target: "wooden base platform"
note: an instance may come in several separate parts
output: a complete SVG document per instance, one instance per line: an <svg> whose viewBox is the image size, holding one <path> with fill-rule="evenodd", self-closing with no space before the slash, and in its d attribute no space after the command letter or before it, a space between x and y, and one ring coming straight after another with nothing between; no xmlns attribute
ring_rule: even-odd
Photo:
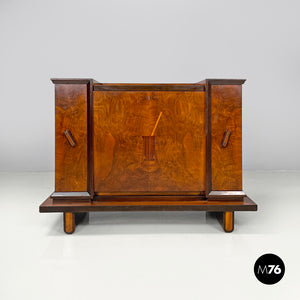
<svg viewBox="0 0 300 300"><path fill-rule="evenodd" d="M64 212L64 229L66 233L73 233L78 220L84 215L78 213L84 213L92 211L201 211L218 212L217 216L221 221L225 232L232 232L234 228L234 211L257 211L257 204L247 197L244 197L240 200L212 200L214 199L205 200L200 197L194 196L115 196L108 196L99 198L93 201L87 200L68 200L47 198L40 206L38 210L42 213L55 212Z"/></svg>

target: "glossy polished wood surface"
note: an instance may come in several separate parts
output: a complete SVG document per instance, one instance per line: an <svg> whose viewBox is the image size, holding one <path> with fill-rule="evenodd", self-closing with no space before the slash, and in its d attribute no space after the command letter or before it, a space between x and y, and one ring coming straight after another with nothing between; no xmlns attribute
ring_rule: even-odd
<svg viewBox="0 0 300 300"><path fill-rule="evenodd" d="M234 212L232 211L227 211L223 213L223 228L225 232L232 232L234 229Z"/></svg>
<svg viewBox="0 0 300 300"><path fill-rule="evenodd" d="M56 91L56 153L55 192L40 205L40 212L64 212L64 232L72 234L78 221L84 217L86 211L203 211L216 212L226 233L234 229L234 211L257 211L257 206L242 190L242 85L246 80L234 79L208 79L195 84L109 84L98 83L91 79L67 79L53 79Z"/></svg>
<svg viewBox="0 0 300 300"><path fill-rule="evenodd" d="M87 88L85 84L56 84L55 89L55 192L70 192L87 191Z"/></svg>
<svg viewBox="0 0 300 300"><path fill-rule="evenodd" d="M64 212L63 216L64 222L64 229L65 233L66 233L70 234L74 232L76 226L75 221L75 214L71 212Z"/></svg>
<svg viewBox="0 0 300 300"><path fill-rule="evenodd" d="M187 193L201 194L205 189L205 92L151 91L95 91L94 97L94 189L97 194L132 193L152 194L161 193Z"/></svg>
<svg viewBox="0 0 300 300"><path fill-rule="evenodd" d="M242 190L242 89L241 85L211 85L211 161L212 183L212 190L217 191L227 191ZM225 137L226 142L224 145L224 138Z"/></svg>

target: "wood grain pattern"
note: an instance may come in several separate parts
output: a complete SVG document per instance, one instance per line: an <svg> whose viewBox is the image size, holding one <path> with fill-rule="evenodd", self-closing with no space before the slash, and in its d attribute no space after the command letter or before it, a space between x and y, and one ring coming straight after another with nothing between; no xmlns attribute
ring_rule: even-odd
<svg viewBox="0 0 300 300"><path fill-rule="evenodd" d="M234 229L234 211L225 211L221 212L219 211L214 213L222 227L224 231L228 233L233 231Z"/></svg>
<svg viewBox="0 0 300 300"><path fill-rule="evenodd" d="M57 78L52 80L55 84L56 133L55 192L39 206L40 212L64 212L64 229L66 233L74 232L76 223L89 211L199 211L218 212L225 232L231 232L234 227L234 211L257 211L257 205L242 192L241 87L245 80L237 79L208 79L196 84L126 84L98 83L92 79Z"/></svg>
<svg viewBox="0 0 300 300"><path fill-rule="evenodd" d="M65 233L70 234L74 232L76 224L75 223L75 214L71 212L64 212L63 216L64 224L64 229Z"/></svg>
<svg viewBox="0 0 300 300"><path fill-rule="evenodd" d="M84 84L57 84L55 87L55 192L70 192L87 191L87 86ZM71 131L77 146L72 148L65 137L64 132L67 130Z"/></svg>
<svg viewBox="0 0 300 300"><path fill-rule="evenodd" d="M242 121L241 117L242 111L242 89L241 85L211 85L211 160L212 182L212 190L221 191L227 191L242 190ZM222 143L226 130L230 130L231 134L226 148L222 147Z"/></svg>
<svg viewBox="0 0 300 300"><path fill-rule="evenodd" d="M223 213L223 228L225 232L232 232L234 229L234 212L232 211L227 211Z"/></svg>
<svg viewBox="0 0 300 300"><path fill-rule="evenodd" d="M153 193L192 192L199 194L205 191L205 92L173 92L103 91L94 93L94 189L97 194L129 192ZM156 134L151 136L157 122Z"/></svg>

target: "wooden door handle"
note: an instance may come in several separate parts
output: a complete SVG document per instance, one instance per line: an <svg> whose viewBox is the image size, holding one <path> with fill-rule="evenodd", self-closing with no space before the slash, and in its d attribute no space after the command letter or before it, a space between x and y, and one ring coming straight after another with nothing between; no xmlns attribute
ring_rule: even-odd
<svg viewBox="0 0 300 300"><path fill-rule="evenodd" d="M75 147L76 145L76 143L73 137L72 136L71 132L68 130L66 130L65 132L64 130L64 134L71 147Z"/></svg>
<svg viewBox="0 0 300 300"><path fill-rule="evenodd" d="M226 148L228 144L230 138L231 132L232 131L226 130L224 134L223 139L221 145L222 148Z"/></svg>

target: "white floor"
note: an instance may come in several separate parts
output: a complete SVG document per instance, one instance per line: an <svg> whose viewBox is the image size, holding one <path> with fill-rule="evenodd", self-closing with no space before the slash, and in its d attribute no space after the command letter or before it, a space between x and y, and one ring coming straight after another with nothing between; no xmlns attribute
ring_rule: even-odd
<svg viewBox="0 0 300 300"><path fill-rule="evenodd" d="M300 299L299 287L300 253L300 172L245 172L244 181L244 190L259 206L258 212L236 212L235 217L235 232L228 234L224 233L219 223L204 212L121 212L91 213L88 223L77 226L74 235L67 235L63 233L61 214L39 214L38 209L39 205L53 190L53 173L0 173L0 226L1 230L0 255L0 299L93 299L177 299ZM277 284L272 286L263 285L254 277L253 268L256 259L261 255L269 252L279 255L285 263L286 271L284 278Z"/></svg>

